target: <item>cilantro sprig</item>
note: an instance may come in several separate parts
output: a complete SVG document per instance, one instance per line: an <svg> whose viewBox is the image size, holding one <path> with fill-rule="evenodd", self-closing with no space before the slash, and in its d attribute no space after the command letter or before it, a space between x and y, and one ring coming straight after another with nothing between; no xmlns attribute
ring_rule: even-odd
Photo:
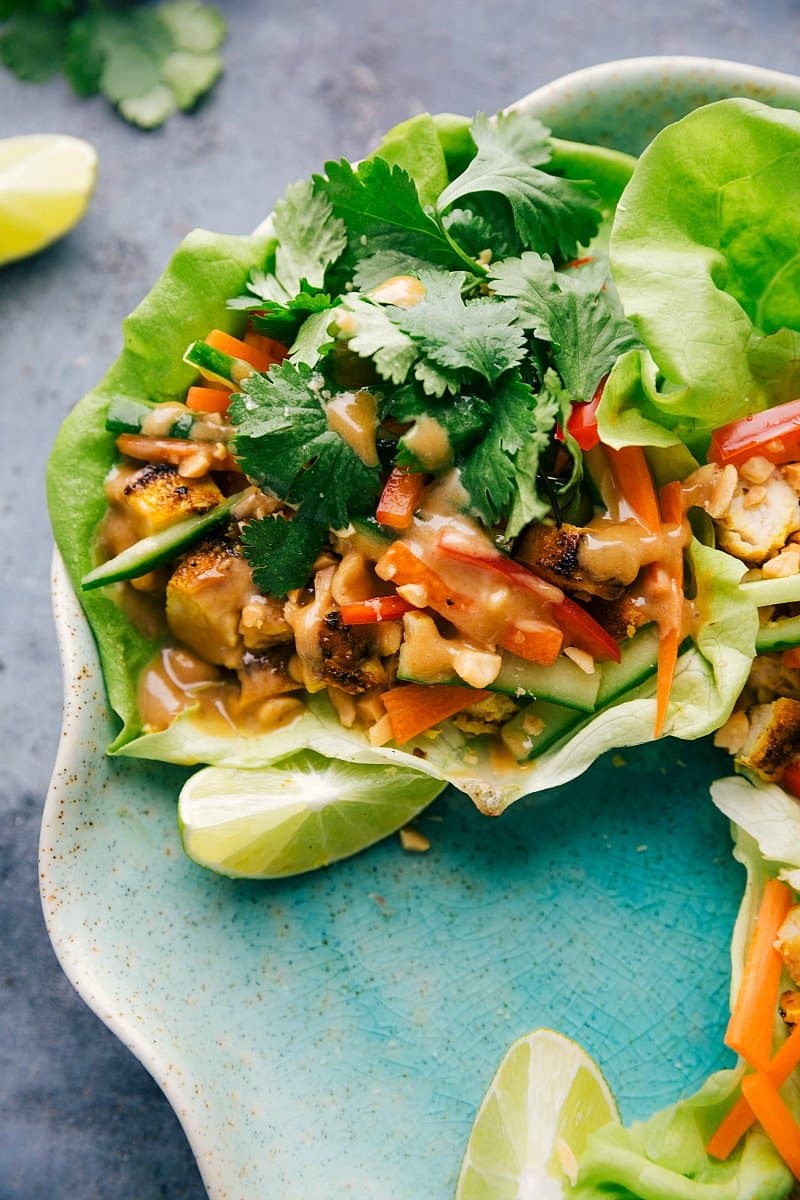
<svg viewBox="0 0 800 1200"><path fill-rule="evenodd" d="M226 32L225 22L216 9L200 0L170 0L148 7L129 0L0 0L0 62L25 82L42 82L63 71L78 96L86 97L103 93L127 121L146 129L161 125L177 108L188 112L215 83L223 67L218 51Z"/></svg>
<svg viewBox="0 0 800 1200"><path fill-rule="evenodd" d="M638 343L620 308L601 253L576 270L568 260L597 233L600 217L590 185L561 177L548 170L552 149L548 131L530 115L513 113L491 120L479 115L468 129L476 154L448 172L449 162L437 144L435 118L415 118L381 144L389 158L376 154L357 165L332 161L309 182L290 186L273 217L277 243L267 264L249 279L247 293L230 304L248 312L253 328L285 342L290 354L283 365L249 379L231 405L236 453L246 474L287 505L282 516L249 522L242 543L259 587L276 596L305 583L328 533L375 511L375 501L391 466L426 472L457 469L469 512L509 546L526 525L581 502L581 451L565 430L573 404L588 401L619 355ZM347 388L367 387L377 403L379 466L368 465L328 419L328 405ZM442 431L435 461L419 457L431 421ZM405 139L422 139L419 161ZM385 289L378 286L398 276L414 277Z"/></svg>

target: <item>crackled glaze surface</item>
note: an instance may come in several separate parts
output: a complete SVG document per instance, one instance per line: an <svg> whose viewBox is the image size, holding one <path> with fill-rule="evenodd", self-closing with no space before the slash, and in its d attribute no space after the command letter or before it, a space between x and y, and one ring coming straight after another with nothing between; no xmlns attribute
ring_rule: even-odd
<svg viewBox="0 0 800 1200"><path fill-rule="evenodd" d="M428 855L404 856L394 839L327 872L278 884L238 884L208 875L182 858L174 820L180 769L105 759L110 724L91 637L57 560L52 585L68 698L62 742L43 821L40 866L46 923L63 967L88 1003L146 1065L166 1092L189 1136L212 1200L326 1200L335 1195L370 1200L444 1200L451 1196L472 1117L498 1061L513 1038L542 1023L578 1038L603 1065L626 1118L638 1117L686 1092L726 1059L719 1049L727 999L728 943L743 878L730 857L726 824L706 801L708 783L726 764L710 746L666 743L604 761L548 803L522 801L495 823L479 817L462 796L448 792L420 822L433 845ZM706 99L740 92L800 107L800 82L766 72L700 60L617 63L560 81L527 100L563 137L597 137L623 148L637 148L659 124Z"/></svg>

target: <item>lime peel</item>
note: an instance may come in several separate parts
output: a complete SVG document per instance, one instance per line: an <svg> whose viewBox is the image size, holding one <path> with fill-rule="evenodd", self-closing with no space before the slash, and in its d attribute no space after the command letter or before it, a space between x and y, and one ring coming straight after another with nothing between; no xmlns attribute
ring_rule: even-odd
<svg viewBox="0 0 800 1200"><path fill-rule="evenodd" d="M246 878L276 878L302 873L349 856L397 831L419 814L446 785L440 780L403 766L354 763L326 758L309 750L273 765L257 769L206 767L190 777L181 792L177 814L185 853L198 864L225 875Z"/></svg>
<svg viewBox="0 0 800 1200"><path fill-rule="evenodd" d="M578 1161L591 1132L620 1119L611 1090L593 1060L573 1041L549 1029L539 1029L515 1041L501 1062L477 1114L461 1168L455 1200L561 1200L575 1181Z"/></svg>
<svg viewBox="0 0 800 1200"><path fill-rule="evenodd" d="M17 136L0 140L0 266L38 252L71 230L84 215L95 185L98 156L93 147L83 139L57 134Z"/></svg>

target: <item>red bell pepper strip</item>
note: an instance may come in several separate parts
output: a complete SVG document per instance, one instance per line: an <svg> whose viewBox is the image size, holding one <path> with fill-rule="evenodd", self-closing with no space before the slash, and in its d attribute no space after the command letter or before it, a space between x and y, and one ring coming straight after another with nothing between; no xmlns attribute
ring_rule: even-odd
<svg viewBox="0 0 800 1200"><path fill-rule="evenodd" d="M607 376L600 381L591 400L587 402L573 405L567 424L567 430L583 451L589 451L598 445L600 441L597 419L597 411L603 392Z"/></svg>
<svg viewBox="0 0 800 1200"><path fill-rule="evenodd" d="M393 594L342 605L339 611L340 619L344 625L364 625L400 619L407 612L414 610L415 606L397 594Z"/></svg>
<svg viewBox="0 0 800 1200"><path fill-rule="evenodd" d="M762 456L777 464L800 460L800 398L739 419L728 424L715 431L712 436L707 459L722 465L740 465L753 456Z"/></svg>
<svg viewBox="0 0 800 1200"><path fill-rule="evenodd" d="M781 781L783 785L790 794L800 800L800 761L795 760L787 765L784 769L781 777Z"/></svg>
<svg viewBox="0 0 800 1200"><path fill-rule="evenodd" d="M568 637L571 644L585 651L598 661L621 661L620 646L601 625L574 601L564 595L562 591L544 580L521 564L505 556L489 545L479 551L473 548L468 541L456 533L445 531L438 539L437 548L450 557L483 569L493 570L530 591L541 601L552 606L552 618Z"/></svg>
<svg viewBox="0 0 800 1200"><path fill-rule="evenodd" d="M425 477L422 473L410 471L394 466L385 484L377 507L376 518L379 523L390 528L402 530L410 526L425 483Z"/></svg>

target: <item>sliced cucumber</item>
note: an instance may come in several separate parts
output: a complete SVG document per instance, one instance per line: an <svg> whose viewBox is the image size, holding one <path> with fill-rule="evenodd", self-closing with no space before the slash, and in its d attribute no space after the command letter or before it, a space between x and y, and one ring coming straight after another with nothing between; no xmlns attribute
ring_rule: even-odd
<svg viewBox="0 0 800 1200"><path fill-rule="evenodd" d="M794 616L771 621L759 627L756 639L756 650L758 654L783 651L800 646L800 616Z"/></svg>
<svg viewBox="0 0 800 1200"><path fill-rule="evenodd" d="M592 675L585 673L566 657L559 657L550 667L534 664L507 652L503 652L501 669L496 679L487 686L487 690L503 693L515 698L530 697L551 701L582 713L590 713L594 711L601 682L601 672L598 668ZM454 674L448 679L426 679L403 670L403 657L401 653L398 678L408 682L427 683L440 683L445 682L457 685L464 682Z"/></svg>
<svg viewBox="0 0 800 1200"><path fill-rule="evenodd" d="M564 705L536 699L502 727L502 736L512 753L517 754L524 749L524 758L531 759L538 757L563 737L582 724L591 717ZM658 654L658 630L649 625L623 646L620 663L603 663L594 715L613 704L656 673ZM539 733L534 730L540 721L543 725Z"/></svg>
<svg viewBox="0 0 800 1200"><path fill-rule="evenodd" d="M109 432L139 434L143 433L143 424L148 416L155 411L155 405L127 397L115 397L110 403L106 419L106 428ZM190 437L196 417L188 410L176 416L166 436L184 439Z"/></svg>
<svg viewBox="0 0 800 1200"><path fill-rule="evenodd" d="M141 576L168 561L195 542L205 533L228 518L231 511L246 493L246 489L228 498L221 504L205 513L189 517L155 534L145 537L113 558L93 569L81 581L82 588L86 590Z"/></svg>
<svg viewBox="0 0 800 1200"><path fill-rule="evenodd" d="M189 345L184 355L183 361L196 368L204 378L213 381L236 385L242 382L256 372L256 368L244 360L230 356L201 340L197 340Z"/></svg>
<svg viewBox="0 0 800 1200"><path fill-rule="evenodd" d="M353 546L369 560L377 561L399 535L394 531L382 525L373 517L352 517L350 523L353 532L347 535L347 539Z"/></svg>

